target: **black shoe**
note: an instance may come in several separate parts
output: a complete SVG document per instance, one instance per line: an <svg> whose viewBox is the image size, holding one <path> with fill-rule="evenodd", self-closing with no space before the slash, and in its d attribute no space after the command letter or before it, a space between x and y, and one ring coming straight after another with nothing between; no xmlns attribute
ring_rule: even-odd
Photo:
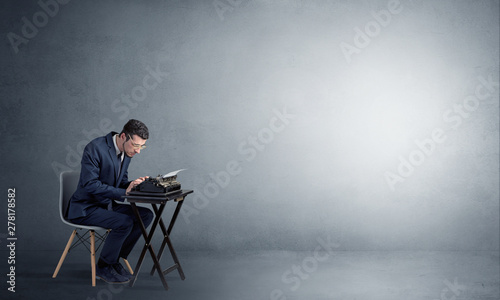
<svg viewBox="0 0 500 300"><path fill-rule="evenodd" d="M125 270L125 268L119 262L117 263L112 265L115 271L120 275L129 279L129 280L134 276L128 272L130 271Z"/></svg>
<svg viewBox="0 0 500 300"><path fill-rule="evenodd" d="M96 267L96 276L108 283L126 283L130 281L130 278L121 275L117 273L117 272L113 267L112 265L108 265L108 266L100 268L101 267Z"/></svg>

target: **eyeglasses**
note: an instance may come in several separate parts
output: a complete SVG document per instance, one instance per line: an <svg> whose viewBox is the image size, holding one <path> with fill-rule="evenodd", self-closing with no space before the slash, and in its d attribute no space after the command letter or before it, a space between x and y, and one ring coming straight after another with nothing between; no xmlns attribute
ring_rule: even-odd
<svg viewBox="0 0 500 300"><path fill-rule="evenodd" d="M131 144L135 149L139 149L140 148L141 150L146 148L146 145L145 144L143 145L133 143L133 141L130 135L128 135L129 138L131 142Z"/></svg>

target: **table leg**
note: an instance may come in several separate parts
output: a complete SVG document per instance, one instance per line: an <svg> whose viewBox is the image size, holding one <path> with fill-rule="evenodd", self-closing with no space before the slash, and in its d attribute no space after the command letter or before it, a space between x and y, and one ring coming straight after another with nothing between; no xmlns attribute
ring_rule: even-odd
<svg viewBox="0 0 500 300"><path fill-rule="evenodd" d="M177 205L167 230L162 220L160 220L160 227L164 235L164 238L158 253L158 260L160 260L162 256L165 246L168 245L171 254L175 264L162 273L167 273L173 270L177 269L182 280L185 280L185 276L175 251L171 242L169 236L174 225L181 208L184 201L180 200ZM149 275L153 275L156 269L153 267ZM156 205L152 204L155 213L158 211Z"/></svg>
<svg viewBox="0 0 500 300"><path fill-rule="evenodd" d="M160 208L155 210L155 218L152 224L149 234L147 232L143 222L138 211L136 204L132 202L131 206L134 213L138 219L143 236L145 240L145 244L142 251L136 266L133 277L130 283L131 288L133 286L136 280L140 270L146 251L149 250L154 263L154 267L158 270L160 278L165 289L168 290L168 285L165 279L160 265L156 255L152 247L151 242L154 232L159 222L162 222L161 215L164 209L165 204L160 205Z"/></svg>
<svg viewBox="0 0 500 300"><path fill-rule="evenodd" d="M158 256L158 260L161 260L162 255L164 250L165 244L164 240L168 236L168 232L166 230L163 220L160 220L159 224L163 234L164 235L164 239L159 249ZM156 215L158 213L158 209L156 205L152 203L152 207ZM153 267L151 270L150 275L154 275L156 268Z"/></svg>

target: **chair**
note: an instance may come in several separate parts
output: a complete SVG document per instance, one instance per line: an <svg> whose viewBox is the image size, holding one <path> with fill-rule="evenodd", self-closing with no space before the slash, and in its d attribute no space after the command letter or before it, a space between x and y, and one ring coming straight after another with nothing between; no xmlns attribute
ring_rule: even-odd
<svg viewBox="0 0 500 300"><path fill-rule="evenodd" d="M71 223L66 217L69 205L70 198L76 189L79 179L79 172L71 171L65 171L60 174L60 186L59 211L62 222L70 226L75 227L67 243L52 277L55 279L69 251L82 243L90 251L91 257L92 282L92 286L96 286L96 269L95 254L105 240L110 230L108 229L95 226L88 226ZM133 274L133 270L127 260L123 259L130 273ZM79 232L81 230L86 230L82 236ZM78 240L73 244L74 237L76 236ZM107 231L103 234L97 233L100 231ZM98 241L97 249L96 246L96 237Z"/></svg>

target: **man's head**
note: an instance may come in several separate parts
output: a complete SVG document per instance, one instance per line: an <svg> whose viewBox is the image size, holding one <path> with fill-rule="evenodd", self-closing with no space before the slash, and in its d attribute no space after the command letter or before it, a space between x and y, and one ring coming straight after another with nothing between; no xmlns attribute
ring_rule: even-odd
<svg viewBox="0 0 500 300"><path fill-rule="evenodd" d="M149 137L149 132L147 126L142 122L134 119L130 119L124 126L122 130L119 135L120 143L117 142L119 148L129 157L133 157L136 153L140 153L140 150L145 148L146 141Z"/></svg>

